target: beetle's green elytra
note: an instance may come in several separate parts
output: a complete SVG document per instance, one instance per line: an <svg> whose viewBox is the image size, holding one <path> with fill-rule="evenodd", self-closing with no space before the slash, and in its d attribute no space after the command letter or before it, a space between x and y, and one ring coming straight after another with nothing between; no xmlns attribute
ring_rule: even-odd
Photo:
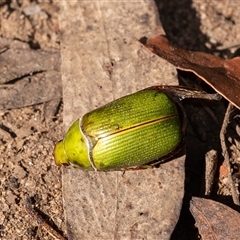
<svg viewBox="0 0 240 240"><path fill-rule="evenodd" d="M158 89L150 88L120 98L86 114L81 118L73 123L63 140L56 145L54 153L56 165L69 164L82 168L84 170L96 170L100 171L119 170L144 166L151 162L167 155L177 148L182 139L183 131L177 103L163 91Z"/></svg>

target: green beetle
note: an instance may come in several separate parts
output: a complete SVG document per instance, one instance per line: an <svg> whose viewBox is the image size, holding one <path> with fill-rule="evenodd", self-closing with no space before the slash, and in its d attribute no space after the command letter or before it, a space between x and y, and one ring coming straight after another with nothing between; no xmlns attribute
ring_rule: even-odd
<svg viewBox="0 0 240 240"><path fill-rule="evenodd" d="M166 86L154 86L120 98L86 114L81 118L74 122L68 131L64 139L56 144L54 152L55 161L57 165L69 164L87 170L103 171L116 170L122 170L145 167L152 163L159 162L178 148L183 139L185 128L185 115L181 106L178 102L187 97L197 97L209 99L210 94L199 91L195 91L180 87ZM217 99L217 97L212 95L210 99Z"/></svg>

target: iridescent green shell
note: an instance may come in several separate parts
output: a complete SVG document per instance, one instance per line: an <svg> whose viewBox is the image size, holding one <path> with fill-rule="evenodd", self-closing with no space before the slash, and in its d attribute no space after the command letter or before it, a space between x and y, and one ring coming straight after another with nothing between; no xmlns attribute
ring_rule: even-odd
<svg viewBox="0 0 240 240"><path fill-rule="evenodd" d="M167 155L177 148L182 139L182 131L181 122L176 104L167 94L159 90L153 89L146 89L136 93L120 98L102 107L85 114L82 118L74 122L67 133L64 139L57 144L55 150L55 160L58 165L65 164L71 164L79 167L85 170L119 170L143 166Z"/></svg>

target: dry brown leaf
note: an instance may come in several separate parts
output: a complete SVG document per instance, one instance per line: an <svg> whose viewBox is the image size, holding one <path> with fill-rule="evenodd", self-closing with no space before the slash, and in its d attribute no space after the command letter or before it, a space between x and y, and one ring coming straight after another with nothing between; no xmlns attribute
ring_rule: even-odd
<svg viewBox="0 0 240 240"><path fill-rule="evenodd" d="M60 18L62 38L61 46L62 50L62 63L61 67L63 83L64 125L69 128L70 123L87 112L112 100L152 85L166 84L171 85L176 85L176 71L174 67L164 60L150 54L143 46L136 41L135 37L144 35L146 31L154 32L156 28L155 5L153 1L142 1L137 4L123 4L115 1L105 2L98 1L92 4L74 1L61 1L62 10ZM78 169L70 168L63 168L63 201L67 225L68 239L170 239L171 234L178 220L182 203L184 179L184 156L175 160L162 165L159 169L149 169L145 170L120 172L84 172ZM143 16L147 14L150 18L146 25L139 24L139 15ZM79 24L79 28L74 27L78 22L83 24ZM125 18L118 16L131 16ZM132 32L133 28L138 30Z"/></svg>
<svg viewBox="0 0 240 240"><path fill-rule="evenodd" d="M240 214L236 211L223 204L216 202L212 200L195 197L193 197L190 206L190 210L196 222L196 225L203 240L213 240L226 239L231 240L240 239Z"/></svg>
<svg viewBox="0 0 240 240"><path fill-rule="evenodd" d="M213 55L207 53L201 52L197 52L185 50L171 45L167 39L163 36L155 36L149 39L143 38L139 40L151 51L161 57L165 59L181 70L193 72L234 105L238 108L240 108L240 67L240 57L232 58L234 59L225 60Z"/></svg>

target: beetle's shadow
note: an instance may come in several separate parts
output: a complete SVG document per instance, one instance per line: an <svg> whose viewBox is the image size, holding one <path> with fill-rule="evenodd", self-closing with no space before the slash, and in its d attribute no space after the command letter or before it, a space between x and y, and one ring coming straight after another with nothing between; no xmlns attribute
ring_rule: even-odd
<svg viewBox="0 0 240 240"><path fill-rule="evenodd" d="M202 176L204 176L205 164L205 153L211 149L214 149L221 152L219 134L223 119L225 106L226 102L216 102L188 99L183 104L187 114L188 121L188 125L186 133L187 140L186 155L186 179L185 188L186 194L179 222L171 238L173 240L198 239L198 229L194 227L194 220L189 210L189 202L192 195L198 196L201 191ZM211 53L216 52L216 48L218 47L218 42L214 45L209 42L209 37L200 31L201 27L201 22L195 9L194 10L192 0L173 1L165 0L155 0L159 12L160 20L170 43L178 47L190 50L207 52ZM194 74L185 72L179 71L179 79L180 85L186 85L186 81L182 82L181 79L190 79L190 83L196 83L197 78ZM217 116L218 124L205 112L208 107ZM204 83L200 81L201 88L208 91L209 87ZM206 47L208 44L209 48Z"/></svg>

